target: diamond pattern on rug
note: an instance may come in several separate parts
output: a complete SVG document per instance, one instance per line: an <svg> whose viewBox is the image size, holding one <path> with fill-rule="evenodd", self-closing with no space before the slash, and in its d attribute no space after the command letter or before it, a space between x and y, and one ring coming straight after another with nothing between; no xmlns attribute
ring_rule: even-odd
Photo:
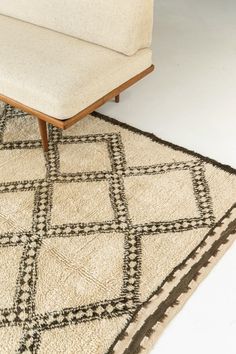
<svg viewBox="0 0 236 354"><path fill-rule="evenodd" d="M38 126L35 123L35 118L33 117L27 116L27 119L25 119L25 114L21 114L23 115L18 115L14 116L10 119L7 121L4 133L3 140L4 143L13 142L21 142L25 140L28 141L32 141L39 140L40 138ZM24 124L24 129L20 129L22 128L22 124Z"/></svg>
<svg viewBox="0 0 236 354"><path fill-rule="evenodd" d="M54 183L52 195L51 223L53 224L80 223L88 224L92 222L102 222L114 220L114 214L109 194L109 183L106 181L85 181L87 182L79 181L81 182L61 183ZM103 212L98 215L97 211L101 206L102 204ZM61 216L61 209L63 206L64 212ZM66 205L64 204L66 199Z"/></svg>
<svg viewBox="0 0 236 354"><path fill-rule="evenodd" d="M12 248L10 247L4 247L0 248L0 284L5 286L1 286L0 297L0 308L12 307L14 303L14 298L16 290L16 285L19 267L20 261L22 254L22 246Z"/></svg>
<svg viewBox="0 0 236 354"><path fill-rule="evenodd" d="M63 144L58 146L60 158L60 172L64 174L73 173L83 172L104 171L111 171L111 166L107 144L106 142L97 143L91 142L93 143ZM71 158L68 161L68 156Z"/></svg>
<svg viewBox="0 0 236 354"><path fill-rule="evenodd" d="M89 236L74 239L57 237L43 241L43 243L38 260L38 281L35 301L36 303L36 312L41 312L59 310L63 307L76 307L82 305L87 305L98 302L102 300L110 300L119 297L123 282L123 276L124 238L123 234L114 234L106 233L104 234L94 234ZM50 273L42 271L45 269L51 269Z"/></svg>
<svg viewBox="0 0 236 354"><path fill-rule="evenodd" d="M72 354L73 352L72 350L78 350L78 353L81 354L96 353L97 348L95 348L92 339L95 332L99 345L99 349L100 353L106 353L106 343L107 342L112 341L117 332L121 331L125 323L127 316L121 316L123 317L108 319L110 320L104 319L100 321L95 321L87 323L81 323L77 326L73 326L57 329L57 328L52 330L50 336L50 332L44 332L42 336L42 343L39 350L39 354L49 353L53 353L59 342L61 347L60 346L61 353ZM105 336L106 338L106 342L102 341ZM109 327L109 333L107 333L107 327ZM70 348L73 348L71 351Z"/></svg>
<svg viewBox="0 0 236 354"><path fill-rule="evenodd" d="M136 224L141 222L143 223L167 221L171 221L185 218L190 219L199 217L199 212L193 191L193 183L190 172L185 170L176 171L176 170L168 173L136 176L128 177L124 180L129 211L132 222ZM179 208L178 205L184 205L186 195L192 195L185 208ZM148 213L145 212L148 208Z"/></svg>
<svg viewBox="0 0 236 354"><path fill-rule="evenodd" d="M0 179L0 183L4 183L20 181L38 179L45 177L45 165L44 158L41 148L33 150L31 149L20 149L22 150L14 149L6 149L0 150L0 162L1 170ZM14 145L16 143L11 143Z"/></svg>
<svg viewBox="0 0 236 354"><path fill-rule="evenodd" d="M8 351L16 347L17 353L46 354L48 349L53 350L59 337L63 336L64 344L58 349L61 354L65 346L76 343L76 352L83 353L81 333L96 331L95 323L101 323L98 331L107 331L106 342L89 342L94 353L104 354L141 304L146 301L171 269L179 265L184 258L216 223L215 213L222 216L226 209L212 185L214 179L209 171L209 164L199 157L178 151L140 135L100 117L90 116L65 133L49 125L49 152L44 156L35 128L36 123L33 118L5 104L0 120L0 252L4 277L0 273L0 332L8 336L8 328L13 328L12 335L17 343L9 344ZM236 187L236 178L227 173L226 186ZM236 199L236 193L227 194L227 205L231 206ZM27 131L33 133L28 136L21 133L25 121L27 125ZM142 141L140 159L137 142ZM188 247L181 249L182 242L188 242ZM127 164L126 152L127 148L129 157ZM6 328L6 332L1 332L2 328ZM158 157L163 149L163 155Z"/></svg>
<svg viewBox="0 0 236 354"><path fill-rule="evenodd" d="M0 337L1 349L2 353L7 354L9 354L16 353L18 349L21 336L22 336L22 331L21 327L3 327L1 328L0 329Z"/></svg>
<svg viewBox="0 0 236 354"><path fill-rule="evenodd" d="M167 274L171 273L179 259L185 259L188 254L201 242L202 236L202 229L186 231L175 233L169 233L161 234L157 237L153 234L146 235L142 237L142 272L147 275L141 278L140 287L141 300L145 300L149 292L153 293L155 290L155 285L152 280L154 277L160 285L163 282ZM150 261L153 266L150 268ZM163 257L163 255L168 255L168 257ZM156 258L160 261L155 262ZM207 227L205 231L207 234ZM184 243L185 247L182 247Z"/></svg>
<svg viewBox="0 0 236 354"><path fill-rule="evenodd" d="M29 209L33 211L34 205L34 193L31 191L22 191L22 190L17 193L9 192L0 194L0 200L1 210L0 217L1 229L1 233L15 232L20 231L29 231L32 229L33 217L33 213L29 213Z"/></svg>

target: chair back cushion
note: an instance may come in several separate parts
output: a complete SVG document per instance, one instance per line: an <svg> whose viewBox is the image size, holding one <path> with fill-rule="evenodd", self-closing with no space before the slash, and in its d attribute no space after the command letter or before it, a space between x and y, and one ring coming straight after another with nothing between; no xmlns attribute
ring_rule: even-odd
<svg viewBox="0 0 236 354"><path fill-rule="evenodd" d="M127 55L131 55L138 51L139 49L149 47L151 43L152 33L153 11L153 0L0 0L0 14L9 16L63 33L121 52Z"/></svg>

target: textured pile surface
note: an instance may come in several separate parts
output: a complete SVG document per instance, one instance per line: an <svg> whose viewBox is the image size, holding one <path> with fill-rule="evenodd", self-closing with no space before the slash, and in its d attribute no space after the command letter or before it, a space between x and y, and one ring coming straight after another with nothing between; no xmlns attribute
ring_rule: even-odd
<svg viewBox="0 0 236 354"><path fill-rule="evenodd" d="M49 153L44 156L35 119L0 103L0 344L0 353L7 353L127 354L148 353L153 341L183 304L197 285L235 238L236 222L236 173L233 169L162 141L151 135L141 132L95 113L63 133L50 125L50 142Z"/></svg>
<svg viewBox="0 0 236 354"><path fill-rule="evenodd" d="M14 97L14 100L59 119L65 119L71 117L95 102L108 93L148 68L152 65L152 50L148 48L141 49L131 57L106 48L43 28L5 16L1 14L1 0L0 7L0 94L9 97Z"/></svg>

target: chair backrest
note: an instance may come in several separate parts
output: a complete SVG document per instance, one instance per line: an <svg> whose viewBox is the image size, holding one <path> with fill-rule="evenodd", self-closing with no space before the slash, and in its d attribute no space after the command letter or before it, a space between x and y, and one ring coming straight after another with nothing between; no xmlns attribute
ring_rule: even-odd
<svg viewBox="0 0 236 354"><path fill-rule="evenodd" d="M0 0L0 13L9 16L47 28L69 35L121 52L127 55L133 55L138 49L149 47L151 43L153 18L153 0Z"/></svg>

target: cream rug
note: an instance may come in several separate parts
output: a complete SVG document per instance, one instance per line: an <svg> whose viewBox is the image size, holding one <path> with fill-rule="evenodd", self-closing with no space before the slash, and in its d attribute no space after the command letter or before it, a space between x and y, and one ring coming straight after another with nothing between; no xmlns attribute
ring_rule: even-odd
<svg viewBox="0 0 236 354"><path fill-rule="evenodd" d="M44 156L39 138L36 120L9 106L1 104L0 123L0 314L0 353L69 354L127 354L148 353L153 342L221 255L225 252L235 237L236 225L236 170L178 147L99 114L94 114L63 133L50 125L50 152Z"/></svg>

